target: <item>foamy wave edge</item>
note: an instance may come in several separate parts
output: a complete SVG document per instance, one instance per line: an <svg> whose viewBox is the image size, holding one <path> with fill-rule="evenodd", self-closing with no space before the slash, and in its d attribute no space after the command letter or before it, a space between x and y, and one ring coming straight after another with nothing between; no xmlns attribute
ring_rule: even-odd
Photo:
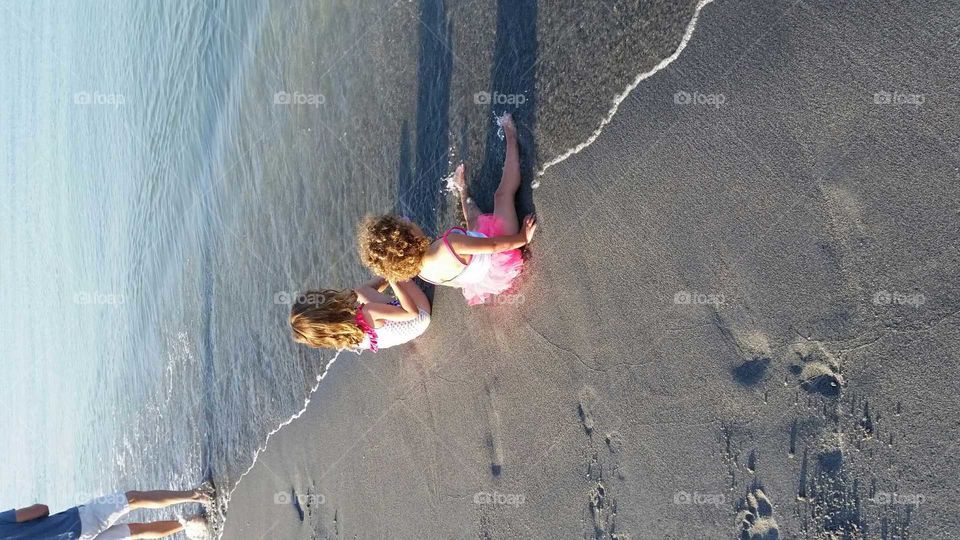
<svg viewBox="0 0 960 540"><path fill-rule="evenodd" d="M252 461L248 468L239 476L236 482L224 498L221 519L222 527L216 536L217 540L220 540L224 534L229 504L233 494L240 485L245 477L251 472L256 465L262 452L266 450L271 437L296 420L306 412L314 394L318 389L322 381L329 372L332 366L343 351L338 351L327 363L324 369L316 378L315 383L305 397L302 408L267 434L262 445L258 447L254 453Z"/></svg>
<svg viewBox="0 0 960 540"><path fill-rule="evenodd" d="M641 82L654 75L676 60L685 48L692 36L699 18L701 10L714 0L700 0L677 48L672 54L662 60L650 70L641 73L629 84L623 92L614 98L612 107L600 124L586 140L545 163L536 173L532 186L535 190L540 184L540 177L550 168L581 152L595 142L602 132L605 126L610 123L617 112L620 105Z"/></svg>

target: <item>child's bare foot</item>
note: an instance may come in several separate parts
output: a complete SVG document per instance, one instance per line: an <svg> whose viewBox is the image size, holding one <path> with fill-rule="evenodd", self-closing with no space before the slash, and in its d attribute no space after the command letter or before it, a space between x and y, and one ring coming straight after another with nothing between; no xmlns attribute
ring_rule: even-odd
<svg viewBox="0 0 960 540"><path fill-rule="evenodd" d="M465 174L465 167L462 162L455 170L454 174L450 181L453 188L459 192L460 196L461 207L466 225L471 229L474 225L477 218L480 214L479 208L469 195L466 183Z"/></svg>
<svg viewBox="0 0 960 540"><path fill-rule="evenodd" d="M216 490L211 481L206 481L197 488L193 490L193 500L204 504L211 504L216 493Z"/></svg>
<svg viewBox="0 0 960 540"><path fill-rule="evenodd" d="M465 170L465 165L462 163L456 167L453 180L453 184L457 191L464 193L468 190L466 189Z"/></svg>
<svg viewBox="0 0 960 540"><path fill-rule="evenodd" d="M463 196L466 191L466 186L464 170L464 165L461 163L456 169L453 175L451 175L445 178L446 182L446 190L448 193L452 192L456 192Z"/></svg>
<svg viewBox="0 0 960 540"><path fill-rule="evenodd" d="M498 125L502 128L506 137L511 138L516 137L516 127L513 120L511 113L505 113L505 114L497 118Z"/></svg>

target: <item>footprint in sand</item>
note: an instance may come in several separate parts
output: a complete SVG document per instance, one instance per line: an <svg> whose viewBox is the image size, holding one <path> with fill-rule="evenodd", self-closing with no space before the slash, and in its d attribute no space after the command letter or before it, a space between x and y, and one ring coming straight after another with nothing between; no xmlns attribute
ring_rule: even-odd
<svg viewBox="0 0 960 540"><path fill-rule="evenodd" d="M579 394L578 415L581 422L587 435L591 436L595 426L594 413L598 399L593 389L587 386L583 386Z"/></svg>
<svg viewBox="0 0 960 540"><path fill-rule="evenodd" d="M618 431L614 430L606 434L605 439L604 439L608 449L611 454L615 454L621 452L624 446L624 438Z"/></svg>
<svg viewBox="0 0 960 540"><path fill-rule="evenodd" d="M840 372L839 362L820 345L816 343L800 343L793 348L799 363L790 367L792 373L799 376L801 387L808 392L830 397L839 397L845 382Z"/></svg>
<svg viewBox="0 0 960 540"><path fill-rule="evenodd" d="M490 452L490 463L491 473L495 478L501 475L504 462L504 453L502 444L501 429L501 417L496 403L497 397L498 382L495 378L491 384L486 385L487 400L488 426L489 427L486 439L486 444Z"/></svg>
<svg viewBox="0 0 960 540"><path fill-rule="evenodd" d="M739 313L730 312L722 314L718 311L714 311L714 324L720 335L743 360L731 369L731 375L736 382L743 386L754 386L765 378L767 370L771 363L771 347L768 339L765 334L752 328L752 319L747 312Z"/></svg>
<svg viewBox="0 0 960 540"><path fill-rule="evenodd" d="M836 440L817 450L815 461L812 465L812 473L807 471L806 456L801 471L801 479L803 483L800 494L807 503L810 517L818 532L818 537L831 538L863 538L866 527L860 499L858 483L845 468L843 451L840 447L840 441ZM805 477L810 474L809 480Z"/></svg>
<svg viewBox="0 0 960 540"><path fill-rule="evenodd" d="M740 509L737 516L737 520L740 532L739 539L744 540L776 540L780 538L779 527L773 516L773 506L761 488L757 487L750 490L740 505Z"/></svg>
<svg viewBox="0 0 960 540"><path fill-rule="evenodd" d="M589 508L593 519L593 537L599 539L604 539L609 538L613 539L622 538L621 536L615 533L616 529L616 517L617 509L616 500L611 497L601 479L596 483L591 492Z"/></svg>
<svg viewBox="0 0 960 540"><path fill-rule="evenodd" d="M771 362L770 358L763 356L758 356L745 361L732 369L732 375L735 381L744 386L752 386L763 380L765 373Z"/></svg>

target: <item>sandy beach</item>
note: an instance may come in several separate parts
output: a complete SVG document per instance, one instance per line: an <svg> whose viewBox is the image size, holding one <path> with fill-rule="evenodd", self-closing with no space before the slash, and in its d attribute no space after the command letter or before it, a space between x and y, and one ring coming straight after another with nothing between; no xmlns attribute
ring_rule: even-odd
<svg viewBox="0 0 960 540"><path fill-rule="evenodd" d="M470 308L453 288L434 292L434 325L417 343L371 355L342 354L329 370L302 416L272 436L256 464L230 495L224 539L419 538L690 538L951 538L960 536L957 509L960 431L960 346L960 132L958 128L958 9L946 0L912 6L903 3L755 2L717 0L705 5L681 55L632 89L593 143L534 178L539 163L526 151L524 207L536 211L541 223L518 294L496 305ZM537 131L537 141L552 140L549 132ZM679 44L683 26L670 35Z"/></svg>

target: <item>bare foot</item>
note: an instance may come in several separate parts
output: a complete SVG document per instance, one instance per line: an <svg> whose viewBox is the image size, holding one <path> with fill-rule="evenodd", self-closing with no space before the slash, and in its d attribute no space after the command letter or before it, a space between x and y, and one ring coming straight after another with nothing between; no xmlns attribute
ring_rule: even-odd
<svg viewBox="0 0 960 540"><path fill-rule="evenodd" d="M461 192L465 192L466 190L465 169L465 165L462 163L457 166L454 175L453 184L457 190Z"/></svg>
<svg viewBox="0 0 960 540"><path fill-rule="evenodd" d="M468 228L472 228L474 225L478 216L480 215L480 211L476 204L469 195L467 188L465 176L465 166L461 163L456 169L454 174L449 182L454 190L459 191L462 213L463 211L464 220Z"/></svg>
<svg viewBox="0 0 960 540"><path fill-rule="evenodd" d="M216 493L215 488L212 483L208 481L203 483L197 488L193 490L193 500L201 503L208 504L212 503Z"/></svg>

